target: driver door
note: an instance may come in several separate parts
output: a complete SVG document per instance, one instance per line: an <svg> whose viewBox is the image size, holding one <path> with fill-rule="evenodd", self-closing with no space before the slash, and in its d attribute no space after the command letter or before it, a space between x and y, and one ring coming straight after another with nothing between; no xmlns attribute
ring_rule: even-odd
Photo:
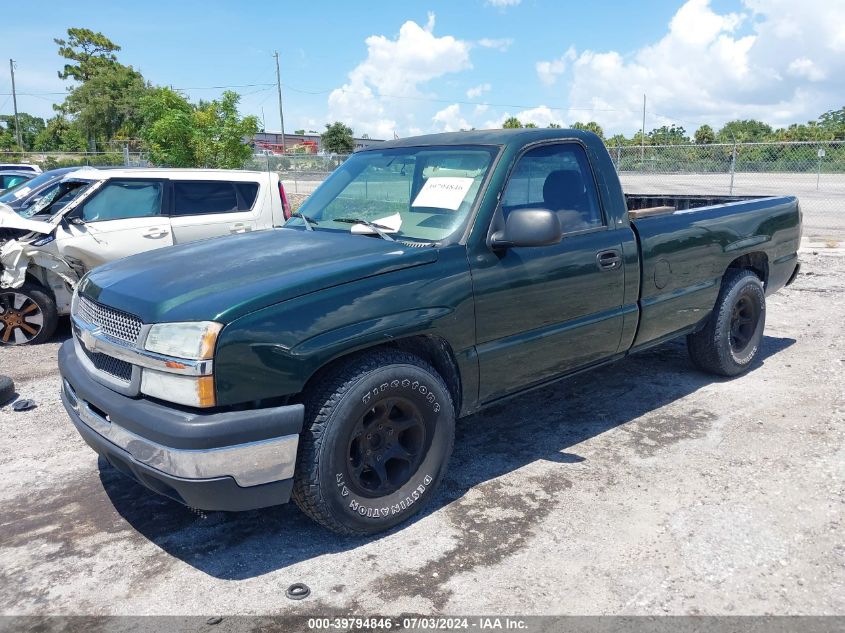
<svg viewBox="0 0 845 633"><path fill-rule="evenodd" d="M618 230L606 222L588 160L582 145L572 142L543 145L524 152L512 170L497 211L503 222L511 210L522 208L545 208L558 213L562 230L561 242L549 246L515 247L495 251L486 246L470 260L475 296L477 344L480 373L480 400L487 402L611 357L617 353L622 333L625 271L621 243L634 239L629 229Z"/></svg>
<svg viewBox="0 0 845 633"><path fill-rule="evenodd" d="M131 255L172 245L173 241L169 217L164 213L167 197L167 181L162 179L148 179L116 178L107 182L77 209L71 214L74 218L57 231L57 245L61 254L80 261L87 270Z"/></svg>

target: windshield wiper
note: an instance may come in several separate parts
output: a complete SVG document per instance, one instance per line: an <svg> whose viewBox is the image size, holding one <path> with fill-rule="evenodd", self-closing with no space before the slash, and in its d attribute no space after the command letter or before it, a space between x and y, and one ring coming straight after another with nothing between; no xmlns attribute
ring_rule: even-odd
<svg viewBox="0 0 845 633"><path fill-rule="evenodd" d="M372 229L382 238L388 241L395 241L393 238L381 229L394 230L390 227L374 223L367 220L355 218L333 218L334 222L353 224L362 224Z"/></svg>
<svg viewBox="0 0 845 633"><path fill-rule="evenodd" d="M305 226L307 230L312 231L314 230L312 225L319 225L318 221L308 216L302 214L298 212L295 212L290 215L291 218L297 218L302 219Z"/></svg>

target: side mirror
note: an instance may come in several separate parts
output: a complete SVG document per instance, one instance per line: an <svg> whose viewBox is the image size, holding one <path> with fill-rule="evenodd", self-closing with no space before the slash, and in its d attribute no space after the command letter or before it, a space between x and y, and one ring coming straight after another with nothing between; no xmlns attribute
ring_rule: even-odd
<svg viewBox="0 0 845 633"><path fill-rule="evenodd" d="M556 244L561 241L562 234L560 222L557 213L547 209L536 208L530 209L513 209L508 215L504 230L495 232L488 241L490 248L501 249L515 247L525 247L544 246Z"/></svg>
<svg viewBox="0 0 845 633"><path fill-rule="evenodd" d="M72 224L79 225L85 224L82 215L81 207L77 207L65 215L64 218L67 221ZM58 212L61 208L57 209L53 210Z"/></svg>

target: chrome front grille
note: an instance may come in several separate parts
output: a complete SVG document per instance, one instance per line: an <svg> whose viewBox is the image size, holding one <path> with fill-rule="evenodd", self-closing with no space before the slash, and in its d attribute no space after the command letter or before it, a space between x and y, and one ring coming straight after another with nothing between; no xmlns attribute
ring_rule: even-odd
<svg viewBox="0 0 845 633"><path fill-rule="evenodd" d="M107 337L117 341L135 344L140 334L142 326L142 321L134 316L96 303L79 295L76 310L76 316L82 320L96 327Z"/></svg>

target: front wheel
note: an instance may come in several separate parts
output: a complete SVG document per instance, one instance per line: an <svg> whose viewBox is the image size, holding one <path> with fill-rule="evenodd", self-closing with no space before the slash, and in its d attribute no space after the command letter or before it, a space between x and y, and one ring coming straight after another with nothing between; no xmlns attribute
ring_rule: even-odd
<svg viewBox="0 0 845 633"><path fill-rule="evenodd" d="M31 283L26 283L16 289L0 289L0 346L35 344L43 343L51 338L56 329L58 319L56 306L54 300L41 286Z"/></svg>
<svg viewBox="0 0 845 633"><path fill-rule="evenodd" d="M420 511L433 496L446 470L454 439L455 414L453 402L444 381L431 366L416 356L400 351L387 350L366 354L341 365L320 378L314 390L306 395L306 428L301 436L293 493L297 505L310 517L333 531L353 535L370 534L389 529Z"/></svg>
<svg viewBox="0 0 845 633"><path fill-rule="evenodd" d="M708 321L703 329L687 336L687 343L690 356L694 364L702 370L722 376L736 376L748 370L757 356L764 331L766 309L765 294L761 280L750 270L729 270L726 274L714 309Z"/></svg>

